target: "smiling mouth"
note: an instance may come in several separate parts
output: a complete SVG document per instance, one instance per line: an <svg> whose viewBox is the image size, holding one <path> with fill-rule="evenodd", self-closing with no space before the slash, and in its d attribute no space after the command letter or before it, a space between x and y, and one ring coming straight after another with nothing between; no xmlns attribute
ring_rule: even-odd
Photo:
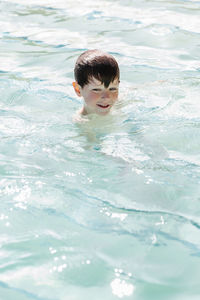
<svg viewBox="0 0 200 300"><path fill-rule="evenodd" d="M105 105L98 104L96 105L104 109L109 107L110 105L109 104Z"/></svg>

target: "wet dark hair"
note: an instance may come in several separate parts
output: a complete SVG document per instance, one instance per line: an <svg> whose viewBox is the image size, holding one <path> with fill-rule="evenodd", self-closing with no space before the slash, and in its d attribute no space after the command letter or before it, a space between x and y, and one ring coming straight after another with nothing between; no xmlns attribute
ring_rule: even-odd
<svg viewBox="0 0 200 300"><path fill-rule="evenodd" d="M78 58L75 65L74 72L75 79L80 86L84 88L84 85L88 84L91 78L93 77L101 82L107 88L111 82L112 82L116 79L119 79L120 75L119 67L117 62L113 56L107 53L100 50L94 49L96 50L88 50L81 54Z"/></svg>

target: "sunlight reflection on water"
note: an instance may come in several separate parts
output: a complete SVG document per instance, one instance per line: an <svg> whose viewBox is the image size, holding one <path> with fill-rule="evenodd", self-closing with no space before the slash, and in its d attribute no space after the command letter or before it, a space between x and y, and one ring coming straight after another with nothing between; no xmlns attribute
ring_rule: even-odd
<svg viewBox="0 0 200 300"><path fill-rule="evenodd" d="M6 0L0 2L1 14L0 25L3 29L0 35L1 55L0 78L0 136L1 140L0 159L0 227L1 272L0 298L20 300L36 299L55 300L99 299L170 300L197 299L199 294L200 210L199 206L200 158L199 154L200 140L199 127L200 59L199 44L200 22L199 13L200 1L126 0L69 1L59 0L53 3L49 0ZM92 48L100 48L113 54L119 62L121 72L120 99L111 113L105 117L91 116L82 123L74 123L74 115L83 102L74 95L72 85L74 64L78 55L83 51Z"/></svg>

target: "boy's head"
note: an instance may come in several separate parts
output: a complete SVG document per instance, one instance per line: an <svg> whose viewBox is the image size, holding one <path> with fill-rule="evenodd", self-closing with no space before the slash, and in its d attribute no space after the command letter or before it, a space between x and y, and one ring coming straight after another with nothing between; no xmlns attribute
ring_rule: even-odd
<svg viewBox="0 0 200 300"><path fill-rule="evenodd" d="M120 73L118 64L113 56L100 50L88 50L81 54L78 58L76 62L74 70L75 82L73 82L73 86L77 95L84 97L84 106L82 110L82 114L95 113L100 114L104 114L108 113L110 109L118 97L118 90Z"/></svg>

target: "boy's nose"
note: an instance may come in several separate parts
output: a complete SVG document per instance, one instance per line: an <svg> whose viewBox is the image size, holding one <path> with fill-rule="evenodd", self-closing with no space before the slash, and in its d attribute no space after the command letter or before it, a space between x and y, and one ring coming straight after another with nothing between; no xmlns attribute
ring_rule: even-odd
<svg viewBox="0 0 200 300"><path fill-rule="evenodd" d="M102 98L106 98L104 99L109 98L109 92L107 91L103 91L102 94Z"/></svg>

